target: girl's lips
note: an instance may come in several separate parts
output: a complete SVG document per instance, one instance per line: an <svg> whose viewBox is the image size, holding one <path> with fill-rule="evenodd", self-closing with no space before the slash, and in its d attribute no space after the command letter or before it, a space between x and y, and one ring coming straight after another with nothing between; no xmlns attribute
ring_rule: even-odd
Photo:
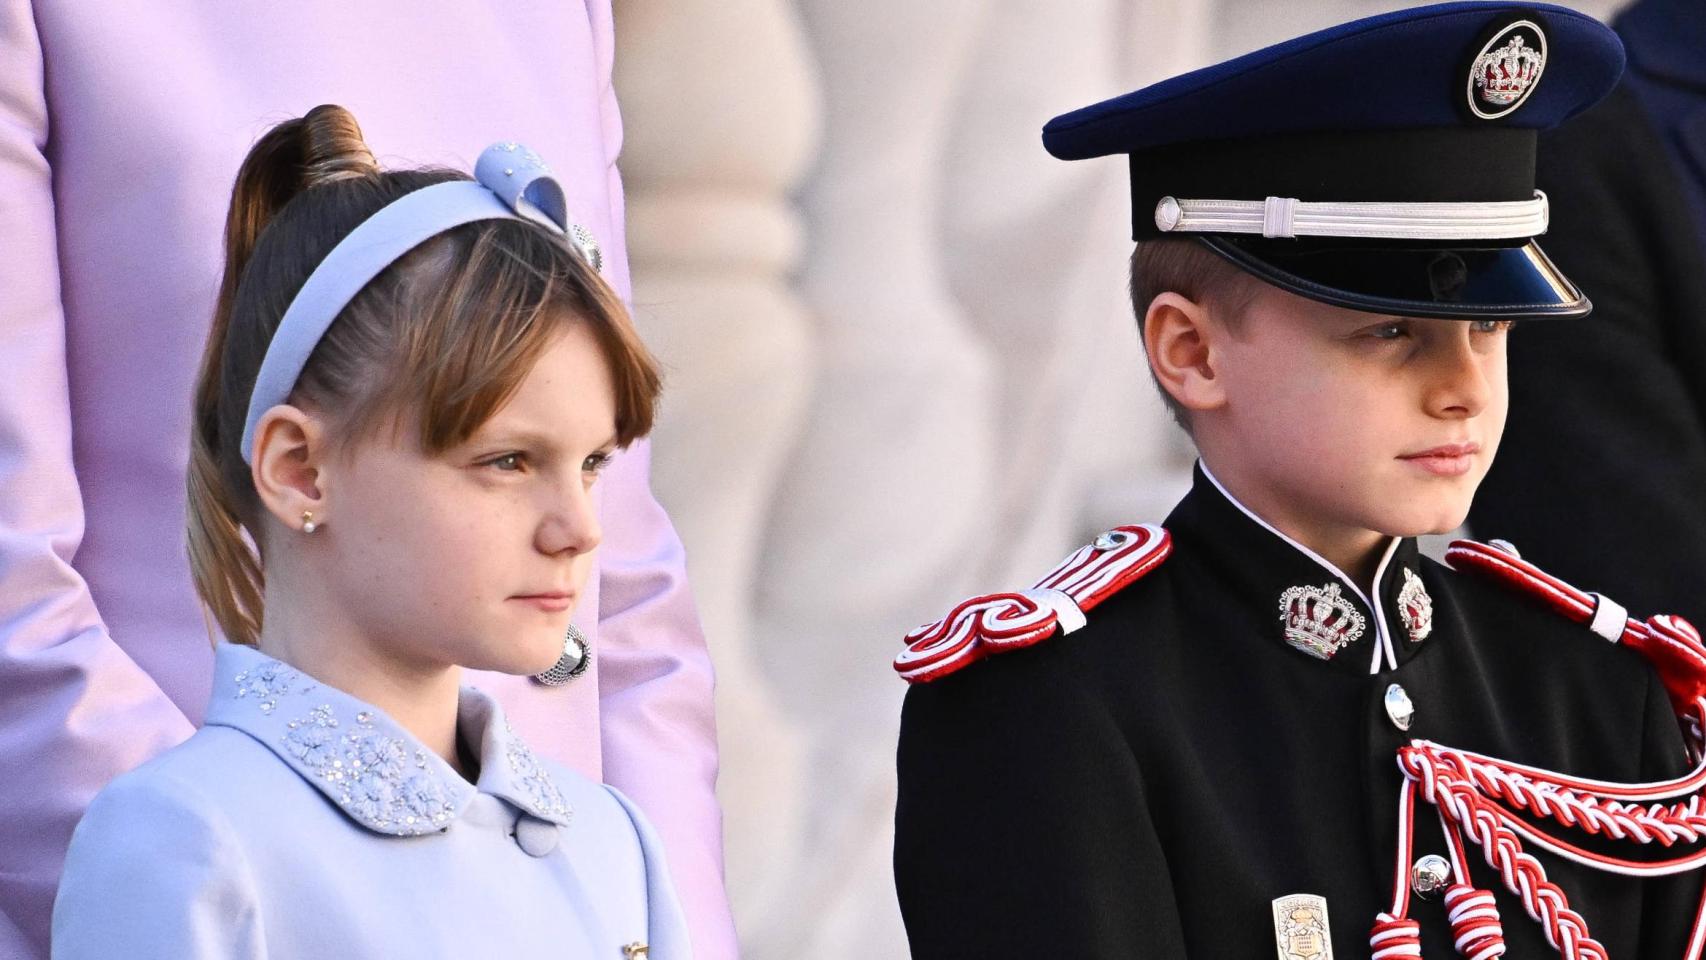
<svg viewBox="0 0 1706 960"><path fill-rule="evenodd" d="M573 594L559 593L546 594L520 595L511 597L510 599L528 604L546 612L564 612L573 606L575 598Z"/></svg>

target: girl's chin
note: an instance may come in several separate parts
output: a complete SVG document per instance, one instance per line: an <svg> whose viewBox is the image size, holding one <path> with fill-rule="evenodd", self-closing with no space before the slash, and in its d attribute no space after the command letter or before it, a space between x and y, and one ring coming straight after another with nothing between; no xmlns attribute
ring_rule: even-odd
<svg viewBox="0 0 1706 960"><path fill-rule="evenodd" d="M551 669L562 655L561 645L549 648L541 647L524 651L518 650L503 651L500 655L483 657L476 661L471 659L460 665L465 669L522 677L534 676Z"/></svg>

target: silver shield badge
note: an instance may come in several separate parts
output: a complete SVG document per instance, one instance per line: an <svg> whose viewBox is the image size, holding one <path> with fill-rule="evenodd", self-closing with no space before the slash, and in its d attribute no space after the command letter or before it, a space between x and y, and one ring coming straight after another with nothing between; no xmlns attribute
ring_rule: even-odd
<svg viewBox="0 0 1706 960"><path fill-rule="evenodd" d="M1521 20L1504 27L1485 44L1472 62L1466 88L1469 108L1475 116L1484 119L1498 119L1517 110L1533 92L1540 80L1546 65L1546 39L1538 24L1528 20Z"/></svg>
<svg viewBox="0 0 1706 960"><path fill-rule="evenodd" d="M1332 960L1333 956L1326 900L1322 897L1310 894L1294 894L1276 898L1272 904L1278 960Z"/></svg>

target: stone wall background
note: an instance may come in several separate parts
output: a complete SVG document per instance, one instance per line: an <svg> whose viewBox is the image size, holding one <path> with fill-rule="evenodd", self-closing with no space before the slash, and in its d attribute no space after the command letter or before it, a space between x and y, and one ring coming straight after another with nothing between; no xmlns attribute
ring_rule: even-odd
<svg viewBox="0 0 1706 960"><path fill-rule="evenodd" d="M1191 452L1152 394L1124 290L1129 224L1123 165L1116 159L1066 164L1045 155L1038 132L1049 116L1294 35L1408 4L1362 0L862 0L617 0L617 84L628 132L623 158L637 318L669 371L664 415L655 438L654 483L688 547L691 574L717 666L729 887L748 960L866 960L907 956L890 874L893 750L904 687L888 666L903 633L969 594L1026 585L1074 547L1113 523L1160 519L1187 484ZM1622 4L1598 0L1571 5L1605 18Z"/></svg>

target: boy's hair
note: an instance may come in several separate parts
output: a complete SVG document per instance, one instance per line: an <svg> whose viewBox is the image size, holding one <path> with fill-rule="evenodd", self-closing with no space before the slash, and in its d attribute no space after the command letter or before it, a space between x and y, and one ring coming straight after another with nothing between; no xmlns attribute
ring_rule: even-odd
<svg viewBox="0 0 1706 960"><path fill-rule="evenodd" d="M623 446L650 432L660 381L656 363L639 339L619 299L562 238L531 222L505 219L470 223L442 232L390 265L341 311L309 357L290 399L330 418L334 449L379 431L412 428L419 449L434 455L464 442L510 398L551 340L570 324L586 324L601 348L614 385L617 440ZM224 274L195 390L188 480L188 549L196 590L228 640L253 645L261 630L264 589L262 508L240 445L249 401L267 347L288 306L315 267L354 228L389 203L419 188L469 176L446 169L383 171L377 165L352 114L340 106L324 105L274 127L252 147L237 175L226 225Z"/></svg>
<svg viewBox="0 0 1706 960"><path fill-rule="evenodd" d="M1147 311L1153 300L1162 293L1171 292L1214 309L1216 319L1236 335L1240 331L1245 312L1260 286L1260 281L1198 242L1187 238L1165 238L1143 241L1136 246L1131 258L1129 287L1134 313L1141 329L1146 322ZM1159 382L1154 380L1160 396L1176 423L1189 434L1192 430L1188 413ZM1152 365L1150 375L1155 379Z"/></svg>

